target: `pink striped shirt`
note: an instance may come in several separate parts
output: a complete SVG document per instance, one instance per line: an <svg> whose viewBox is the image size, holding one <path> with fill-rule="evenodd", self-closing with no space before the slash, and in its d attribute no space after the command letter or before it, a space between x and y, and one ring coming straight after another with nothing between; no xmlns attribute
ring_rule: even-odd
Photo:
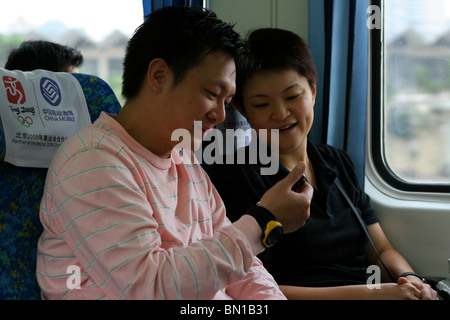
<svg viewBox="0 0 450 320"><path fill-rule="evenodd" d="M259 241L260 229L253 217L246 216L232 225L226 217L223 202L200 165L190 163L186 157L193 154L186 152L182 157L174 150L170 159L161 159L139 144L110 116L103 113L94 124L83 129L64 143L55 156L48 174L40 214L44 229L38 244L37 278L42 290L42 297L46 299L238 299L285 299L275 282L255 256L263 249ZM71 274L78 268L81 274Z"/></svg>

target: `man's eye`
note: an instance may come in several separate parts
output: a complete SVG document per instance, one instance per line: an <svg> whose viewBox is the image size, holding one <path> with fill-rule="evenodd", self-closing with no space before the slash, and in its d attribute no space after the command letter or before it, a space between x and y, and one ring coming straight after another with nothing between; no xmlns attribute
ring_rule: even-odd
<svg viewBox="0 0 450 320"><path fill-rule="evenodd" d="M265 107L269 105L268 103L263 103L259 104L254 104L253 106L257 108L261 108Z"/></svg>
<svg viewBox="0 0 450 320"><path fill-rule="evenodd" d="M206 91L211 97L215 98L219 95L209 90L206 90Z"/></svg>

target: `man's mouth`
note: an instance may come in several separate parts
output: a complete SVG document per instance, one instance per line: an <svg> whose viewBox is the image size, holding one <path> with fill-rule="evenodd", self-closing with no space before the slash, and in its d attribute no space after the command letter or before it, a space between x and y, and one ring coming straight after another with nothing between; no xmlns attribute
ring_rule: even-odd
<svg viewBox="0 0 450 320"><path fill-rule="evenodd" d="M213 128L214 127L202 127L202 134L204 138Z"/></svg>

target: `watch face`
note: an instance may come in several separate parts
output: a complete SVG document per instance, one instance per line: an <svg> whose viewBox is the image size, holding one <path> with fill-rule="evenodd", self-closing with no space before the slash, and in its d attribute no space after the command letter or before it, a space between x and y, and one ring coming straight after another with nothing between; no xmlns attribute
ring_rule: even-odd
<svg viewBox="0 0 450 320"><path fill-rule="evenodd" d="M266 245L267 247L271 247L278 243L281 239L283 234L283 229L281 225L279 225L272 229L267 236L266 241Z"/></svg>

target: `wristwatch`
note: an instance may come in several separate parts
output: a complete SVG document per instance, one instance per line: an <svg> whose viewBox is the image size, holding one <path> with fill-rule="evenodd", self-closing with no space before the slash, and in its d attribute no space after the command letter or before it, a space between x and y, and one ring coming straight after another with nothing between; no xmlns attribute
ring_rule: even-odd
<svg viewBox="0 0 450 320"><path fill-rule="evenodd" d="M280 241L283 234L283 227L282 225L270 211L263 207L257 205L248 211L247 214L255 218L262 230L262 243L266 248L270 248L276 244Z"/></svg>
<svg viewBox="0 0 450 320"><path fill-rule="evenodd" d="M402 273L398 278L402 277L411 276L409 275L414 276L420 279L423 283L427 283L425 278L424 278L418 274L413 272L404 272L406 273Z"/></svg>

